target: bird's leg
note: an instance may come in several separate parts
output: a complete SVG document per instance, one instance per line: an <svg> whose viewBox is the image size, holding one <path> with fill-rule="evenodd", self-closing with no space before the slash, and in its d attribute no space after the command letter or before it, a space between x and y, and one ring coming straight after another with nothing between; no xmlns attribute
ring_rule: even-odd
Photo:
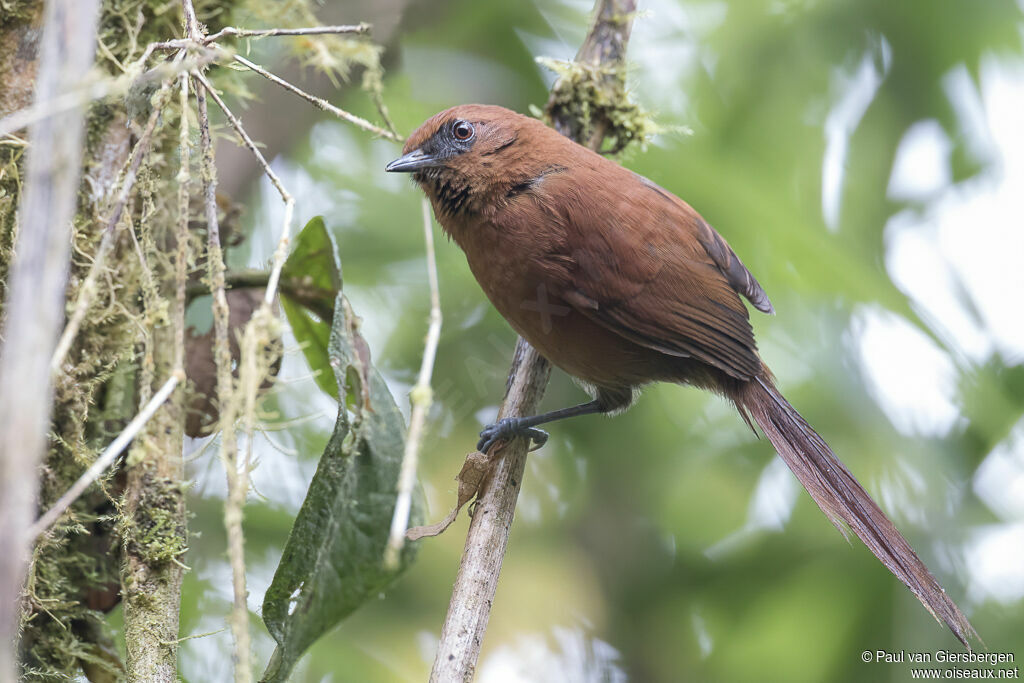
<svg viewBox="0 0 1024 683"><path fill-rule="evenodd" d="M595 400L590 402L533 416L523 417L509 417L487 426L481 431L477 449L482 453L487 453L497 441L508 441L516 437L522 436L529 437L534 443L532 450L539 448L548 440L548 434L535 426L572 417L604 412L606 408L600 400Z"/></svg>

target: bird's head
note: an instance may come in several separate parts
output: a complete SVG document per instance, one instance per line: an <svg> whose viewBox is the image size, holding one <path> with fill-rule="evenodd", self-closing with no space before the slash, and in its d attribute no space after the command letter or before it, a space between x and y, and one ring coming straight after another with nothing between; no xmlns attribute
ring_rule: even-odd
<svg viewBox="0 0 1024 683"><path fill-rule="evenodd" d="M480 202L492 196L525 164L529 164L528 146L523 144L525 138L536 130L548 130L542 123L501 107L485 105L462 105L440 112L423 123L406 141L402 156L385 166L387 172L409 172L433 201L436 209L454 215L478 210Z"/></svg>

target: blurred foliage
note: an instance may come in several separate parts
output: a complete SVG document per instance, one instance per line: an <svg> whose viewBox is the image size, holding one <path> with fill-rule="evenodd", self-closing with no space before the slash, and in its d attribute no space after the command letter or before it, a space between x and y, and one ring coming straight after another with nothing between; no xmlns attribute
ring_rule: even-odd
<svg viewBox="0 0 1024 683"><path fill-rule="evenodd" d="M779 0L662 0L641 5L630 48L629 88L666 129L687 126L693 135L666 134L621 161L684 198L722 232L769 293L780 314L752 318L764 356L788 396L876 497L969 616L991 650L1024 653L1024 606L1019 596L999 599L977 587L978 544L986 533L1020 524L978 494L982 466L996 445L1007 443L1024 413L1023 353L971 357L895 282L887 264L890 218L923 206L887 192L900 143L913 123L934 119L950 141L950 188L997 168L999 160L980 153L948 87L951 74L963 70L978 91L985 61L1021 64L1021 8L1011 0ZM477 680L834 681L906 679L909 666L861 663L862 650L956 650L956 642L862 546L846 544L784 470L777 477L770 445L752 436L728 404L691 389L655 385L626 416L584 418L555 426L548 446L531 456ZM322 214L339 246L349 294L374 358L401 407L419 365L429 306L418 215L420 196L407 180L381 172L400 147L326 118L310 131L308 143L278 163L303 220ZM407 133L441 108L464 102L487 101L525 112L545 102L550 78L535 58L571 59L586 28L590 3L450 0L406 6L383 91L399 132ZM501 397L515 336L484 298L456 247L438 245L444 327L434 376L435 404L420 464L432 520L442 516L454 495L453 476ZM367 682L426 679L462 547L464 518L441 537L421 542L418 560L384 599L365 605L309 649L293 679ZM265 499L250 502L245 521L253 612L276 567L294 516L333 427L330 411L297 350L285 362L282 381L266 407L269 423L253 482ZM950 396L959 414L947 431L900 430L873 391L852 321L865 310L891 311L921 330L956 372ZM196 539L190 544L181 635L216 630L230 598L217 506L221 485L206 453L192 464ZM877 86L847 130L839 209L833 225L822 212L831 115L863 67L877 75ZM227 633L183 642L181 671L188 681L227 679ZM254 265L272 247L278 219L271 209L250 211ZM575 404L583 394L556 371L544 408ZM374 106L356 93L339 92L335 103L376 121ZM274 642L257 632L256 645L265 662ZM272 206L265 189L255 188L250 206ZM1021 563L1020 553L1007 550L1003 563Z"/></svg>

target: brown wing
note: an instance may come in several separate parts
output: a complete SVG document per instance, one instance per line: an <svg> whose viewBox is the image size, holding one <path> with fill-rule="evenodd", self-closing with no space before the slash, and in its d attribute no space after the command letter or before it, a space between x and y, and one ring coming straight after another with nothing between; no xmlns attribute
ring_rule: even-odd
<svg viewBox="0 0 1024 683"><path fill-rule="evenodd" d="M741 261L722 236L703 220L689 205L645 177L634 174L637 179L649 190L657 195L662 201L666 202L682 215L683 223L693 225L695 237L725 276L731 287L750 301L755 308L767 314L774 314L774 309L767 295L759 283Z"/></svg>
<svg viewBox="0 0 1024 683"><path fill-rule="evenodd" d="M559 196L560 221L572 250L559 260L560 292L567 303L605 327L638 344L673 356L692 357L741 379L750 379L762 369L746 308L738 295L745 294L759 309L771 311L767 296L721 237L686 204L642 178L623 169L613 191L598 198L566 188L567 193L559 192L560 175L544 179L548 196ZM609 172L607 166L593 171Z"/></svg>

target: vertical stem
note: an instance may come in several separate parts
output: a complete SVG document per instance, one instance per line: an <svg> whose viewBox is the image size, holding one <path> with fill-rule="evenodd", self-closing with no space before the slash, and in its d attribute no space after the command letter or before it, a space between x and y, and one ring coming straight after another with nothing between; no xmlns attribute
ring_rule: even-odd
<svg viewBox="0 0 1024 683"><path fill-rule="evenodd" d="M520 438L509 443L495 456L499 458L494 470L478 495L459 570L441 635L430 679L432 683L472 680L488 622L525 467L528 445L527 440ZM630 32L636 0L597 0L593 24L577 56L577 60L608 67L621 66ZM497 418L535 414L550 374L550 364L520 337L509 376L508 391ZM581 123L561 120L555 114L555 129L572 137L583 131ZM603 142L605 127L599 121L590 140L575 140L597 150ZM556 82L553 92L562 84Z"/></svg>
<svg viewBox="0 0 1024 683"><path fill-rule="evenodd" d="M0 554L0 680L16 680L17 666L14 645L18 629L21 592L29 550L28 530L35 515L39 465L46 450L53 395L49 365L63 318L70 243L70 226L77 197L83 145L84 111L79 107L34 123L30 130L24 194L22 198L16 253L8 276L3 345L0 349ZM46 103L83 81L93 61L99 0L51 0L46 3L42 43L35 92L35 103Z"/></svg>
<svg viewBox="0 0 1024 683"><path fill-rule="evenodd" d="M216 172L210 128L206 91L198 74L194 74L202 157L201 172L208 237L207 256L212 294L215 338L214 351L217 373L217 390L220 412L220 447L227 478L228 496L225 504L224 519L228 540L228 553L232 571L233 605L229 620L234 640L233 658L236 683L247 683L251 680L250 645L244 553L244 537L242 528L243 508L247 491L247 478L239 475L238 450L235 422L238 410L232 374L232 362L229 341L229 309L226 297L225 267L220 239L216 199ZM182 0L188 36L195 41L202 39L192 0Z"/></svg>
<svg viewBox="0 0 1024 683"><path fill-rule="evenodd" d="M232 362L229 343L229 309L226 297L225 268L220 240L216 200L216 172L210 134L206 93L197 81L195 89L200 123L200 140L202 151L202 172L208 236L207 253L212 294L215 337L215 359L217 371L217 393L220 411L220 450L226 473L228 486L228 497L225 503L224 521L228 539L228 553L232 570L233 592L233 609L229 620L235 644L233 656L236 682L243 683L251 681L250 648L244 554L244 538L242 530L242 507L246 493L240 487L236 425L237 410L232 373Z"/></svg>
<svg viewBox="0 0 1024 683"><path fill-rule="evenodd" d="M429 202L424 198L422 202L423 224L430 295L430 319L421 366L416 384L411 393L412 407L398 483L398 491L388 540L384 557L384 568L391 570L397 569L410 517L413 491L416 483L419 453L426 422L426 417L432 403L431 379L442 325L437 269Z"/></svg>

